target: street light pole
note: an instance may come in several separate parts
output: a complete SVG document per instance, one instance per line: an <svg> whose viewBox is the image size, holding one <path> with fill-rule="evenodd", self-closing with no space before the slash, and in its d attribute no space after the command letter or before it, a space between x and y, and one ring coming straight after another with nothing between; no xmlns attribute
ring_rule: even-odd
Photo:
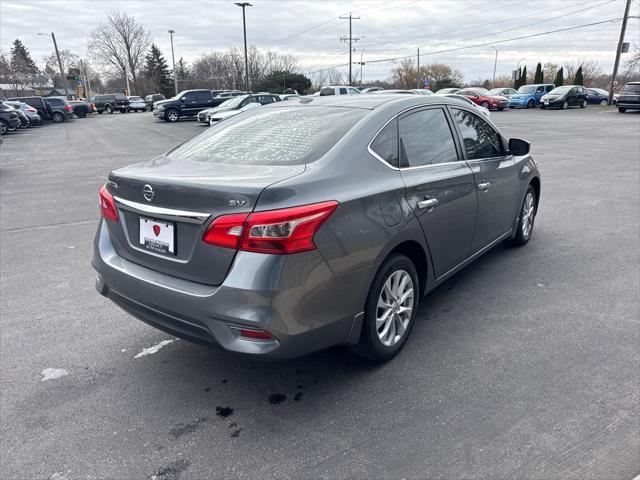
<svg viewBox="0 0 640 480"><path fill-rule="evenodd" d="M495 86L495 80L497 63L498 53L498 49L494 46L491 47L495 50L495 56L493 73L492 82L492 88L496 87Z"/></svg>
<svg viewBox="0 0 640 480"><path fill-rule="evenodd" d="M363 84L363 65L364 65L363 61L363 57L364 49L361 51L360 68L360 86L364 85Z"/></svg>
<svg viewBox="0 0 640 480"><path fill-rule="evenodd" d="M608 100L608 104L611 105L612 104L615 85L617 73L619 65L620 58L622 51L622 47L624 40L627 22L629 15L631 0L627 0L624 13L620 34L619 40L616 52L616 55L613 72L612 73L610 89Z"/></svg>
<svg viewBox="0 0 640 480"><path fill-rule="evenodd" d="M174 92L177 97L178 94L178 86L176 70L175 63L174 47L173 40L173 34L176 32L173 30L168 30L169 35L170 33L171 45L172 56L174 87Z"/></svg>
<svg viewBox="0 0 640 480"><path fill-rule="evenodd" d="M234 4L242 8L243 22L244 45L245 67L245 90L248 94L249 90L249 82L248 61L247 44L246 29L246 25L245 8L253 5L245 1L241 3L237 2Z"/></svg>
<svg viewBox="0 0 640 480"><path fill-rule="evenodd" d="M58 63L61 75L61 79L65 88L65 93L68 97L68 86L66 76L64 72L57 44L54 33L51 31L50 35L53 41L55 53L56 53ZM38 35L48 35L50 34L44 33L38 33Z"/></svg>

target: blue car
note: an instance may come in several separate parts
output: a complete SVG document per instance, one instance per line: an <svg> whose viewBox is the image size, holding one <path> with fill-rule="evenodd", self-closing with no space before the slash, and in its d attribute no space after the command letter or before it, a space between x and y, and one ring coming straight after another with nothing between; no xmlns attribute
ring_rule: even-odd
<svg viewBox="0 0 640 480"><path fill-rule="evenodd" d="M555 88L555 84L533 84L521 86L518 90L516 94L509 96L509 108L533 108L539 106L541 97Z"/></svg>
<svg viewBox="0 0 640 480"><path fill-rule="evenodd" d="M597 88L587 88L587 99L589 104L595 104L608 105L608 100L609 92L603 89Z"/></svg>

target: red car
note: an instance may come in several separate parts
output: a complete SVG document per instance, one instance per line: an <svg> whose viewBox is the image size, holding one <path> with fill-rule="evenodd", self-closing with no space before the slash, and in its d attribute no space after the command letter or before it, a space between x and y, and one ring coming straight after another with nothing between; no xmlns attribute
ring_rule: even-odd
<svg viewBox="0 0 640 480"><path fill-rule="evenodd" d="M466 88L456 92L457 95L461 95L466 97L478 105L491 110L503 110L509 106L509 100L507 97L496 95L484 88L475 87L473 88Z"/></svg>

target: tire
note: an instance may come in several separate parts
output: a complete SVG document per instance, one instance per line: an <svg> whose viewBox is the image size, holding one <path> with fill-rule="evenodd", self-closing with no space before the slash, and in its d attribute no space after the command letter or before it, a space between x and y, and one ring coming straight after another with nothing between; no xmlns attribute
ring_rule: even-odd
<svg viewBox="0 0 640 480"><path fill-rule="evenodd" d="M210 127L214 125L214 121L213 123L211 119L209 119L208 122L208 126Z"/></svg>
<svg viewBox="0 0 640 480"><path fill-rule="evenodd" d="M8 125L4 120L0 120L0 135L6 135L9 130L9 126Z"/></svg>
<svg viewBox="0 0 640 480"><path fill-rule="evenodd" d="M583 100L580 106L582 107L580 108L586 108L588 104L587 100Z"/></svg>
<svg viewBox="0 0 640 480"><path fill-rule="evenodd" d="M481 104L482 107L484 108L489 109L489 103L485 101L484 100Z"/></svg>
<svg viewBox="0 0 640 480"><path fill-rule="evenodd" d="M618 107L619 114L620 113L624 113L626 112L626 108L620 107Z"/></svg>
<svg viewBox="0 0 640 480"><path fill-rule="evenodd" d="M88 114L88 112L87 110L83 108L84 109L79 109L77 115L80 118L86 118Z"/></svg>
<svg viewBox="0 0 640 480"><path fill-rule="evenodd" d="M173 122L177 122L179 119L179 114L177 110L175 109L170 109L166 111L165 116L165 120L166 120L173 123Z"/></svg>
<svg viewBox="0 0 640 480"><path fill-rule="evenodd" d="M543 111L546 107L545 105L541 104L540 107Z"/></svg>
<svg viewBox="0 0 640 480"><path fill-rule="evenodd" d="M52 119L54 123L60 123L64 121L65 120L65 116L60 112L54 112L52 116Z"/></svg>
<svg viewBox="0 0 640 480"><path fill-rule="evenodd" d="M535 190L532 185L529 185L519 213L519 217L516 234L506 242L513 246L522 246L528 243L532 235L534 226L535 218L537 211L537 203Z"/></svg>
<svg viewBox="0 0 640 480"><path fill-rule="evenodd" d="M100 115L102 115L103 111L98 110L97 113Z"/></svg>
<svg viewBox="0 0 640 480"><path fill-rule="evenodd" d="M561 107L562 110L564 110L568 109L568 105L569 106L567 101L563 102L563 103Z"/></svg>
<svg viewBox="0 0 640 480"><path fill-rule="evenodd" d="M419 285L418 276L413 262L406 256L399 254L393 254L384 261L374 279L368 294L360 339L354 350L358 354L376 362L388 361L397 355L407 341L415 320L419 296ZM402 304L394 300L393 293L406 297ZM405 329L398 335L400 328ZM379 321L386 316L387 320Z"/></svg>
<svg viewBox="0 0 640 480"><path fill-rule="evenodd" d="M602 101L601 99L600 105L608 105L608 101L604 99Z"/></svg>
<svg viewBox="0 0 640 480"><path fill-rule="evenodd" d="M535 108L535 101L532 99L530 99L527 104L526 107L527 108Z"/></svg>
<svg viewBox="0 0 640 480"><path fill-rule="evenodd" d="M106 105L104 109L105 113L109 114L113 114L113 109L111 105Z"/></svg>

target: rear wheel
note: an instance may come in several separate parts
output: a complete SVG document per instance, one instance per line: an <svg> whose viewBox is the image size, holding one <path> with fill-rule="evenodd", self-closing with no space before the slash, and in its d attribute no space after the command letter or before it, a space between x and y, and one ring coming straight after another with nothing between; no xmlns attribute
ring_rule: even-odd
<svg viewBox="0 0 640 480"><path fill-rule="evenodd" d="M608 105L608 101L606 99L602 99L604 100L601 100L600 105Z"/></svg>
<svg viewBox="0 0 640 480"><path fill-rule="evenodd" d="M567 109L569 105L567 101L564 101L561 107L562 110L566 110Z"/></svg>
<svg viewBox="0 0 640 480"><path fill-rule="evenodd" d="M3 120L0 120L0 135L4 135L9 131L9 127L7 123Z"/></svg>
<svg viewBox="0 0 640 480"><path fill-rule="evenodd" d="M113 109L111 105L106 105L104 110L107 114L111 114L113 113Z"/></svg>
<svg viewBox="0 0 640 480"><path fill-rule="evenodd" d="M100 115L104 112L99 110L96 112Z"/></svg>
<svg viewBox="0 0 640 480"><path fill-rule="evenodd" d="M508 243L514 246L523 246L530 240L533 230L536 212L537 212L536 197L535 189L530 184L526 194L520 211L518 224L516 233L514 237L508 240Z"/></svg>
<svg viewBox="0 0 640 480"><path fill-rule="evenodd" d="M581 104L581 108L586 108L588 104L587 100L583 100Z"/></svg>
<svg viewBox="0 0 640 480"><path fill-rule="evenodd" d="M176 109L169 109L165 114L165 119L170 122L177 122L179 119L179 115Z"/></svg>
<svg viewBox="0 0 640 480"><path fill-rule="evenodd" d="M489 103L485 101L484 100L481 104L482 107L484 108L489 109Z"/></svg>
<svg viewBox="0 0 640 480"><path fill-rule="evenodd" d="M60 112L54 112L52 118L54 123L60 123L64 121L65 120L65 116Z"/></svg>
<svg viewBox="0 0 640 480"><path fill-rule="evenodd" d="M624 113L626 112L626 108L620 107L619 106L618 110L620 113Z"/></svg>
<svg viewBox="0 0 640 480"><path fill-rule="evenodd" d="M83 118L87 117L88 113L88 111L87 110L83 108L78 110L77 115L79 118Z"/></svg>
<svg viewBox="0 0 640 480"><path fill-rule="evenodd" d="M530 99L527 104L526 108L534 108L535 106L535 101L532 99Z"/></svg>
<svg viewBox="0 0 640 480"><path fill-rule="evenodd" d="M419 285L417 273L413 262L406 256L399 254L394 254L385 260L375 277L369 292L367 300L360 339L355 351L359 354L372 360L381 362L389 360L397 355L406 342L412 328L418 303L419 291Z"/></svg>

